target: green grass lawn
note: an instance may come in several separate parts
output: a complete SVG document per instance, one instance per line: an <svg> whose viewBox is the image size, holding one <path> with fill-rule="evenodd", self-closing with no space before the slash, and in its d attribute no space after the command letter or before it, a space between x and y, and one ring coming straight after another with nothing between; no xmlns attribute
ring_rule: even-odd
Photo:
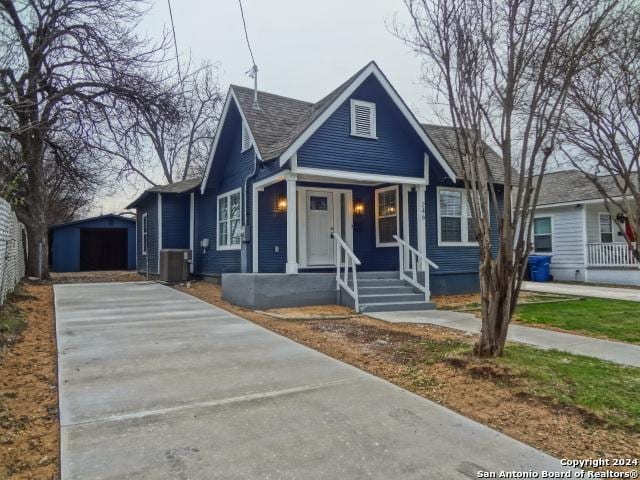
<svg viewBox="0 0 640 480"><path fill-rule="evenodd" d="M493 361L515 371L524 382L523 392L531 396L554 401L561 405L578 407L594 415L612 426L628 429L636 433L640 432L640 368L627 367L589 357L574 355L552 350L545 351L523 345L509 344L502 358Z"/></svg>
<svg viewBox="0 0 640 480"><path fill-rule="evenodd" d="M419 352L419 360L408 369L406 374L417 387L427 387L432 380L429 374L429 367L436 362L445 362L466 370L472 375L488 379L495 382L503 387L544 403L579 409L592 419L613 428L618 428L640 434L640 368L624 366L590 357L571 354L554 350L543 350L515 343L508 343L503 357L492 359L479 359L472 356L470 343L450 341L433 340L416 343L408 342L398 349L401 353Z"/></svg>
<svg viewBox="0 0 640 480"><path fill-rule="evenodd" d="M591 298L563 302L521 305L516 309L516 317L521 323L550 326L587 335L596 335L627 342L640 343L640 303L627 301Z"/></svg>

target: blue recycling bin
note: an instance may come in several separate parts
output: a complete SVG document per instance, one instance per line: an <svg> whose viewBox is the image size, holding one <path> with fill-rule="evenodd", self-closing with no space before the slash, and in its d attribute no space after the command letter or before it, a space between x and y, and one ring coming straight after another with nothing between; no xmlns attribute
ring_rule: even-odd
<svg viewBox="0 0 640 480"><path fill-rule="evenodd" d="M550 270L551 256L543 255L530 255L528 261L529 262L530 276L531 280L537 282L548 282L551 278Z"/></svg>

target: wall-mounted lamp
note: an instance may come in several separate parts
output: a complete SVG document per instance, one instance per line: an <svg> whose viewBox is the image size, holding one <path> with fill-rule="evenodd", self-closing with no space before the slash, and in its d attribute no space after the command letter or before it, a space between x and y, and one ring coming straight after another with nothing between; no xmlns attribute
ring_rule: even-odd
<svg viewBox="0 0 640 480"><path fill-rule="evenodd" d="M286 212L287 208L287 200L285 196L279 196L277 200L276 209L277 212Z"/></svg>
<svg viewBox="0 0 640 480"><path fill-rule="evenodd" d="M364 203L361 201L356 200L354 204L354 214L356 215L360 215L364 214Z"/></svg>

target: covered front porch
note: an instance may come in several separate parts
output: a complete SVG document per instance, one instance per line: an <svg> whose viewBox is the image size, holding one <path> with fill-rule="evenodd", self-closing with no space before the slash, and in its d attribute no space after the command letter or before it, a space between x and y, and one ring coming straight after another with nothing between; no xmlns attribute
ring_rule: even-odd
<svg viewBox="0 0 640 480"><path fill-rule="evenodd" d="M257 276L250 280L256 286L266 282L277 282L285 291L285 295L298 295L303 299L309 291L303 284L310 282L310 291L324 294L311 294L312 298L327 299L326 295L338 295L337 303L347 304L359 310L362 302L386 295L387 303L414 302L416 309L430 302L429 269L439 267L426 257L425 193L427 180L412 178L345 174L344 178L287 172L253 184L252 196L252 270ZM274 273L284 274L275 278Z"/></svg>

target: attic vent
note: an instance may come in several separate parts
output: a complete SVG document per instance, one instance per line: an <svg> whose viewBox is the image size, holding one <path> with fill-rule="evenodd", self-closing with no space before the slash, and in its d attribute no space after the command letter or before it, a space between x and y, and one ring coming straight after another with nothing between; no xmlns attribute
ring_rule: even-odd
<svg viewBox="0 0 640 480"><path fill-rule="evenodd" d="M245 122L242 122L242 153L250 148L251 148L251 140L249 132L249 130L245 124Z"/></svg>
<svg viewBox="0 0 640 480"><path fill-rule="evenodd" d="M373 103L357 100L351 100L351 135L369 138L376 138L376 105Z"/></svg>

